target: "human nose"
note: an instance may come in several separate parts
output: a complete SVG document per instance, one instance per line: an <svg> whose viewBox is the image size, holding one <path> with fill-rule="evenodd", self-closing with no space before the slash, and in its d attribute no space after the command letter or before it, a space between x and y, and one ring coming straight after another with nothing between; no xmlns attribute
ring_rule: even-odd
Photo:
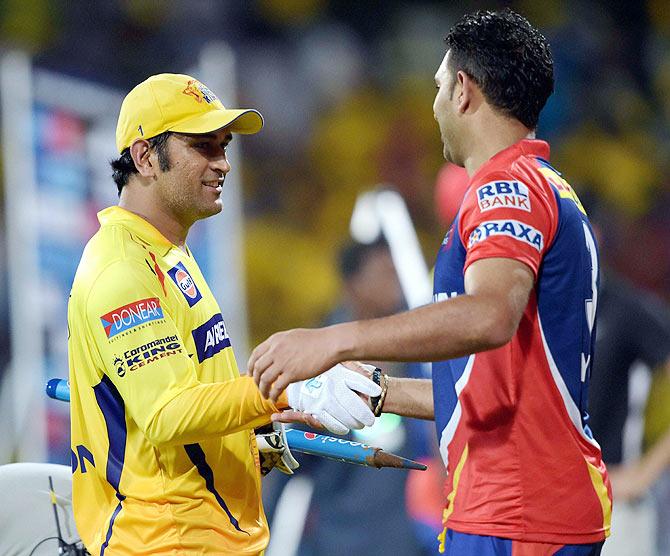
<svg viewBox="0 0 670 556"><path fill-rule="evenodd" d="M227 159L225 151L221 151L223 152L219 156L212 160L211 165L212 169L221 175L225 175L231 170L231 166Z"/></svg>

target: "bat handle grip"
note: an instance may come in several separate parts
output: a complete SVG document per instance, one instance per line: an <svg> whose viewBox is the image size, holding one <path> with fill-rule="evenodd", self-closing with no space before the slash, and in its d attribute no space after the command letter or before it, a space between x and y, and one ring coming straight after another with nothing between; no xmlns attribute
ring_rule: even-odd
<svg viewBox="0 0 670 556"><path fill-rule="evenodd" d="M70 388L67 380L63 379L56 378L52 378L47 382L46 387L46 393L50 398L67 402L71 401L70 400Z"/></svg>

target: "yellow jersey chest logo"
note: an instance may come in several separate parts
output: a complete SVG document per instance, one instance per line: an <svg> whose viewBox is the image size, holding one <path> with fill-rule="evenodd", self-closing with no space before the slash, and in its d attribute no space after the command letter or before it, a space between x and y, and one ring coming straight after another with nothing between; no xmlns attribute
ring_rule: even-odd
<svg viewBox="0 0 670 556"><path fill-rule="evenodd" d="M199 289L193 278L186 268L183 263L179 262L174 266L168 270L168 274L179 290L187 302L190 308L192 307L202 299L202 294Z"/></svg>

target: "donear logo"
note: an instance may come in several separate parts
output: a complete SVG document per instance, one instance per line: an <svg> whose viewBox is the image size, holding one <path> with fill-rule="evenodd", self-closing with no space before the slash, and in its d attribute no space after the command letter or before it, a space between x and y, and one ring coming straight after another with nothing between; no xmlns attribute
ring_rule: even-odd
<svg viewBox="0 0 670 556"><path fill-rule="evenodd" d="M118 334L132 329L140 325L156 320L163 319L163 312L158 298L147 298L119 307L100 317L101 323L105 332L106 336L110 339Z"/></svg>

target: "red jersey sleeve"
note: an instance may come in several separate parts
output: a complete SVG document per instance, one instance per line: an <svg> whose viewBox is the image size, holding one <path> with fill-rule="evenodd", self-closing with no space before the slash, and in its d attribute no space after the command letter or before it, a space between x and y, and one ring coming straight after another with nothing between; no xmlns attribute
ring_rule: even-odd
<svg viewBox="0 0 670 556"><path fill-rule="evenodd" d="M508 258L520 261L530 267L536 277L543 256L555 235L558 221L558 207L550 187L538 180L537 182L526 177L521 179L506 172L486 175L471 185L464 198L459 221L459 234L467 253L464 269L477 260L488 258Z"/></svg>

